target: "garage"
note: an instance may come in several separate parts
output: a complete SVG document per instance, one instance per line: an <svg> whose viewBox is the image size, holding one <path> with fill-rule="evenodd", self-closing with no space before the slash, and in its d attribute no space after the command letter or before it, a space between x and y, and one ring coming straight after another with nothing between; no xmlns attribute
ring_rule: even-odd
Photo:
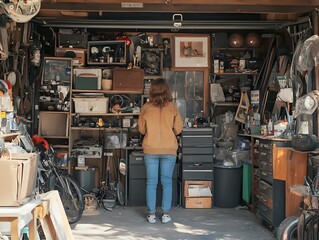
<svg viewBox="0 0 319 240"><path fill-rule="evenodd" d="M318 160L318 86L318 0L311 0L304 3L297 0L283 1L202 1L192 2L180 0L131 1L30 0L26 1L1 1L0 62L1 133L3 140L0 185L0 221L0 238L24 239L164 239L296 239L299 216L316 207L302 198L316 199ZM163 78L170 90L171 99L182 122L182 128L175 138L174 163L170 180L170 220L166 225L160 215L168 213L163 209L166 191L161 184L161 177L156 177L155 196L156 215L155 224L148 224L149 198L148 192L150 175L146 167L149 155L146 144L149 135L140 128L145 108L153 101L153 84ZM311 227L307 223L302 234L315 234L316 223ZM7 169L29 169L16 175ZM153 136L149 143L154 144L160 140ZM161 166L155 174L163 175ZM293 236L288 236L286 231L291 231ZM13 185L8 189L7 180ZM27 213L21 214L26 207Z"/></svg>

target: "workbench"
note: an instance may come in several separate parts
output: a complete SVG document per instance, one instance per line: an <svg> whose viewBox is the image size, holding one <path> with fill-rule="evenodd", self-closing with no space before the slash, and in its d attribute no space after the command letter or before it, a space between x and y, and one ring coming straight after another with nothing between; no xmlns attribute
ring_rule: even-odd
<svg viewBox="0 0 319 240"><path fill-rule="evenodd" d="M11 231L10 229L11 235L11 240L19 240L21 231L25 226L28 226L29 230L29 239L32 240L36 240L36 236L37 236L36 232L37 226L36 222L35 209L37 206L41 204L41 200L35 199L34 199L20 206L16 207L0 207L0 222L9 222L11 226Z"/></svg>

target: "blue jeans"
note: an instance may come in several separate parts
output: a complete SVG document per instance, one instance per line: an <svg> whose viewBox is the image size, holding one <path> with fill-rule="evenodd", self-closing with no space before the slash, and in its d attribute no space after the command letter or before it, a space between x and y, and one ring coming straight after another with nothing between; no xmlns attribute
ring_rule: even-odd
<svg viewBox="0 0 319 240"><path fill-rule="evenodd" d="M156 213L156 191L158 183L158 174L160 171L160 179L162 187L163 192L162 199L162 213L168 213L171 208L172 198L172 177L176 160L176 155L161 155L145 154L144 159L146 170L147 177L146 188L146 199L148 211L150 213Z"/></svg>

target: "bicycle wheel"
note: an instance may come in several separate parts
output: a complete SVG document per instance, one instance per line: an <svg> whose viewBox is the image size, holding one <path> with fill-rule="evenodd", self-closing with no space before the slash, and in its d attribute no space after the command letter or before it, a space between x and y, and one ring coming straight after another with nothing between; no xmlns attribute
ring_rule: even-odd
<svg viewBox="0 0 319 240"><path fill-rule="evenodd" d="M277 230L276 236L277 238L277 240L288 240L297 239L297 230L298 222L299 218L294 216L286 218L282 221Z"/></svg>
<svg viewBox="0 0 319 240"><path fill-rule="evenodd" d="M297 240L298 238L298 233L297 233L299 217L293 216L292 216L283 220L279 226L277 230L276 235L277 240ZM313 226L314 215L308 214L306 214L305 219L304 234L303 239L306 240L315 240L313 237Z"/></svg>
<svg viewBox="0 0 319 240"><path fill-rule="evenodd" d="M60 197L65 210L66 215L70 224L72 224L80 220L81 217L84 209L84 200L82 192L78 184L71 176L67 175L60 175L60 181L58 178L54 189L59 191Z"/></svg>

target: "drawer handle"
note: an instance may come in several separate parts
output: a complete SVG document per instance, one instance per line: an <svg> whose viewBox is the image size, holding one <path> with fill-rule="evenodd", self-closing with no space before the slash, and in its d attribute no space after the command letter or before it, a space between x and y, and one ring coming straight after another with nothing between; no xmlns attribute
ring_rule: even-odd
<svg viewBox="0 0 319 240"><path fill-rule="evenodd" d="M265 176L268 176L268 174L262 171L261 174Z"/></svg>
<svg viewBox="0 0 319 240"><path fill-rule="evenodd" d="M268 212L268 209L266 207L262 206L260 207L264 212Z"/></svg>
<svg viewBox="0 0 319 240"><path fill-rule="evenodd" d="M197 173L204 172L214 172L211 170L183 170L183 172L199 172Z"/></svg>
<svg viewBox="0 0 319 240"><path fill-rule="evenodd" d="M202 165L201 161L200 163L193 163L193 166L197 166L198 167L202 166Z"/></svg>
<svg viewBox="0 0 319 240"><path fill-rule="evenodd" d="M268 153L263 152L261 152L259 153L264 156Z"/></svg>
<svg viewBox="0 0 319 240"><path fill-rule="evenodd" d="M263 190L268 191L273 189L269 186L265 185L260 185L260 188Z"/></svg>
<svg viewBox="0 0 319 240"><path fill-rule="evenodd" d="M212 135L192 135L190 136L183 136L183 138L212 138Z"/></svg>

